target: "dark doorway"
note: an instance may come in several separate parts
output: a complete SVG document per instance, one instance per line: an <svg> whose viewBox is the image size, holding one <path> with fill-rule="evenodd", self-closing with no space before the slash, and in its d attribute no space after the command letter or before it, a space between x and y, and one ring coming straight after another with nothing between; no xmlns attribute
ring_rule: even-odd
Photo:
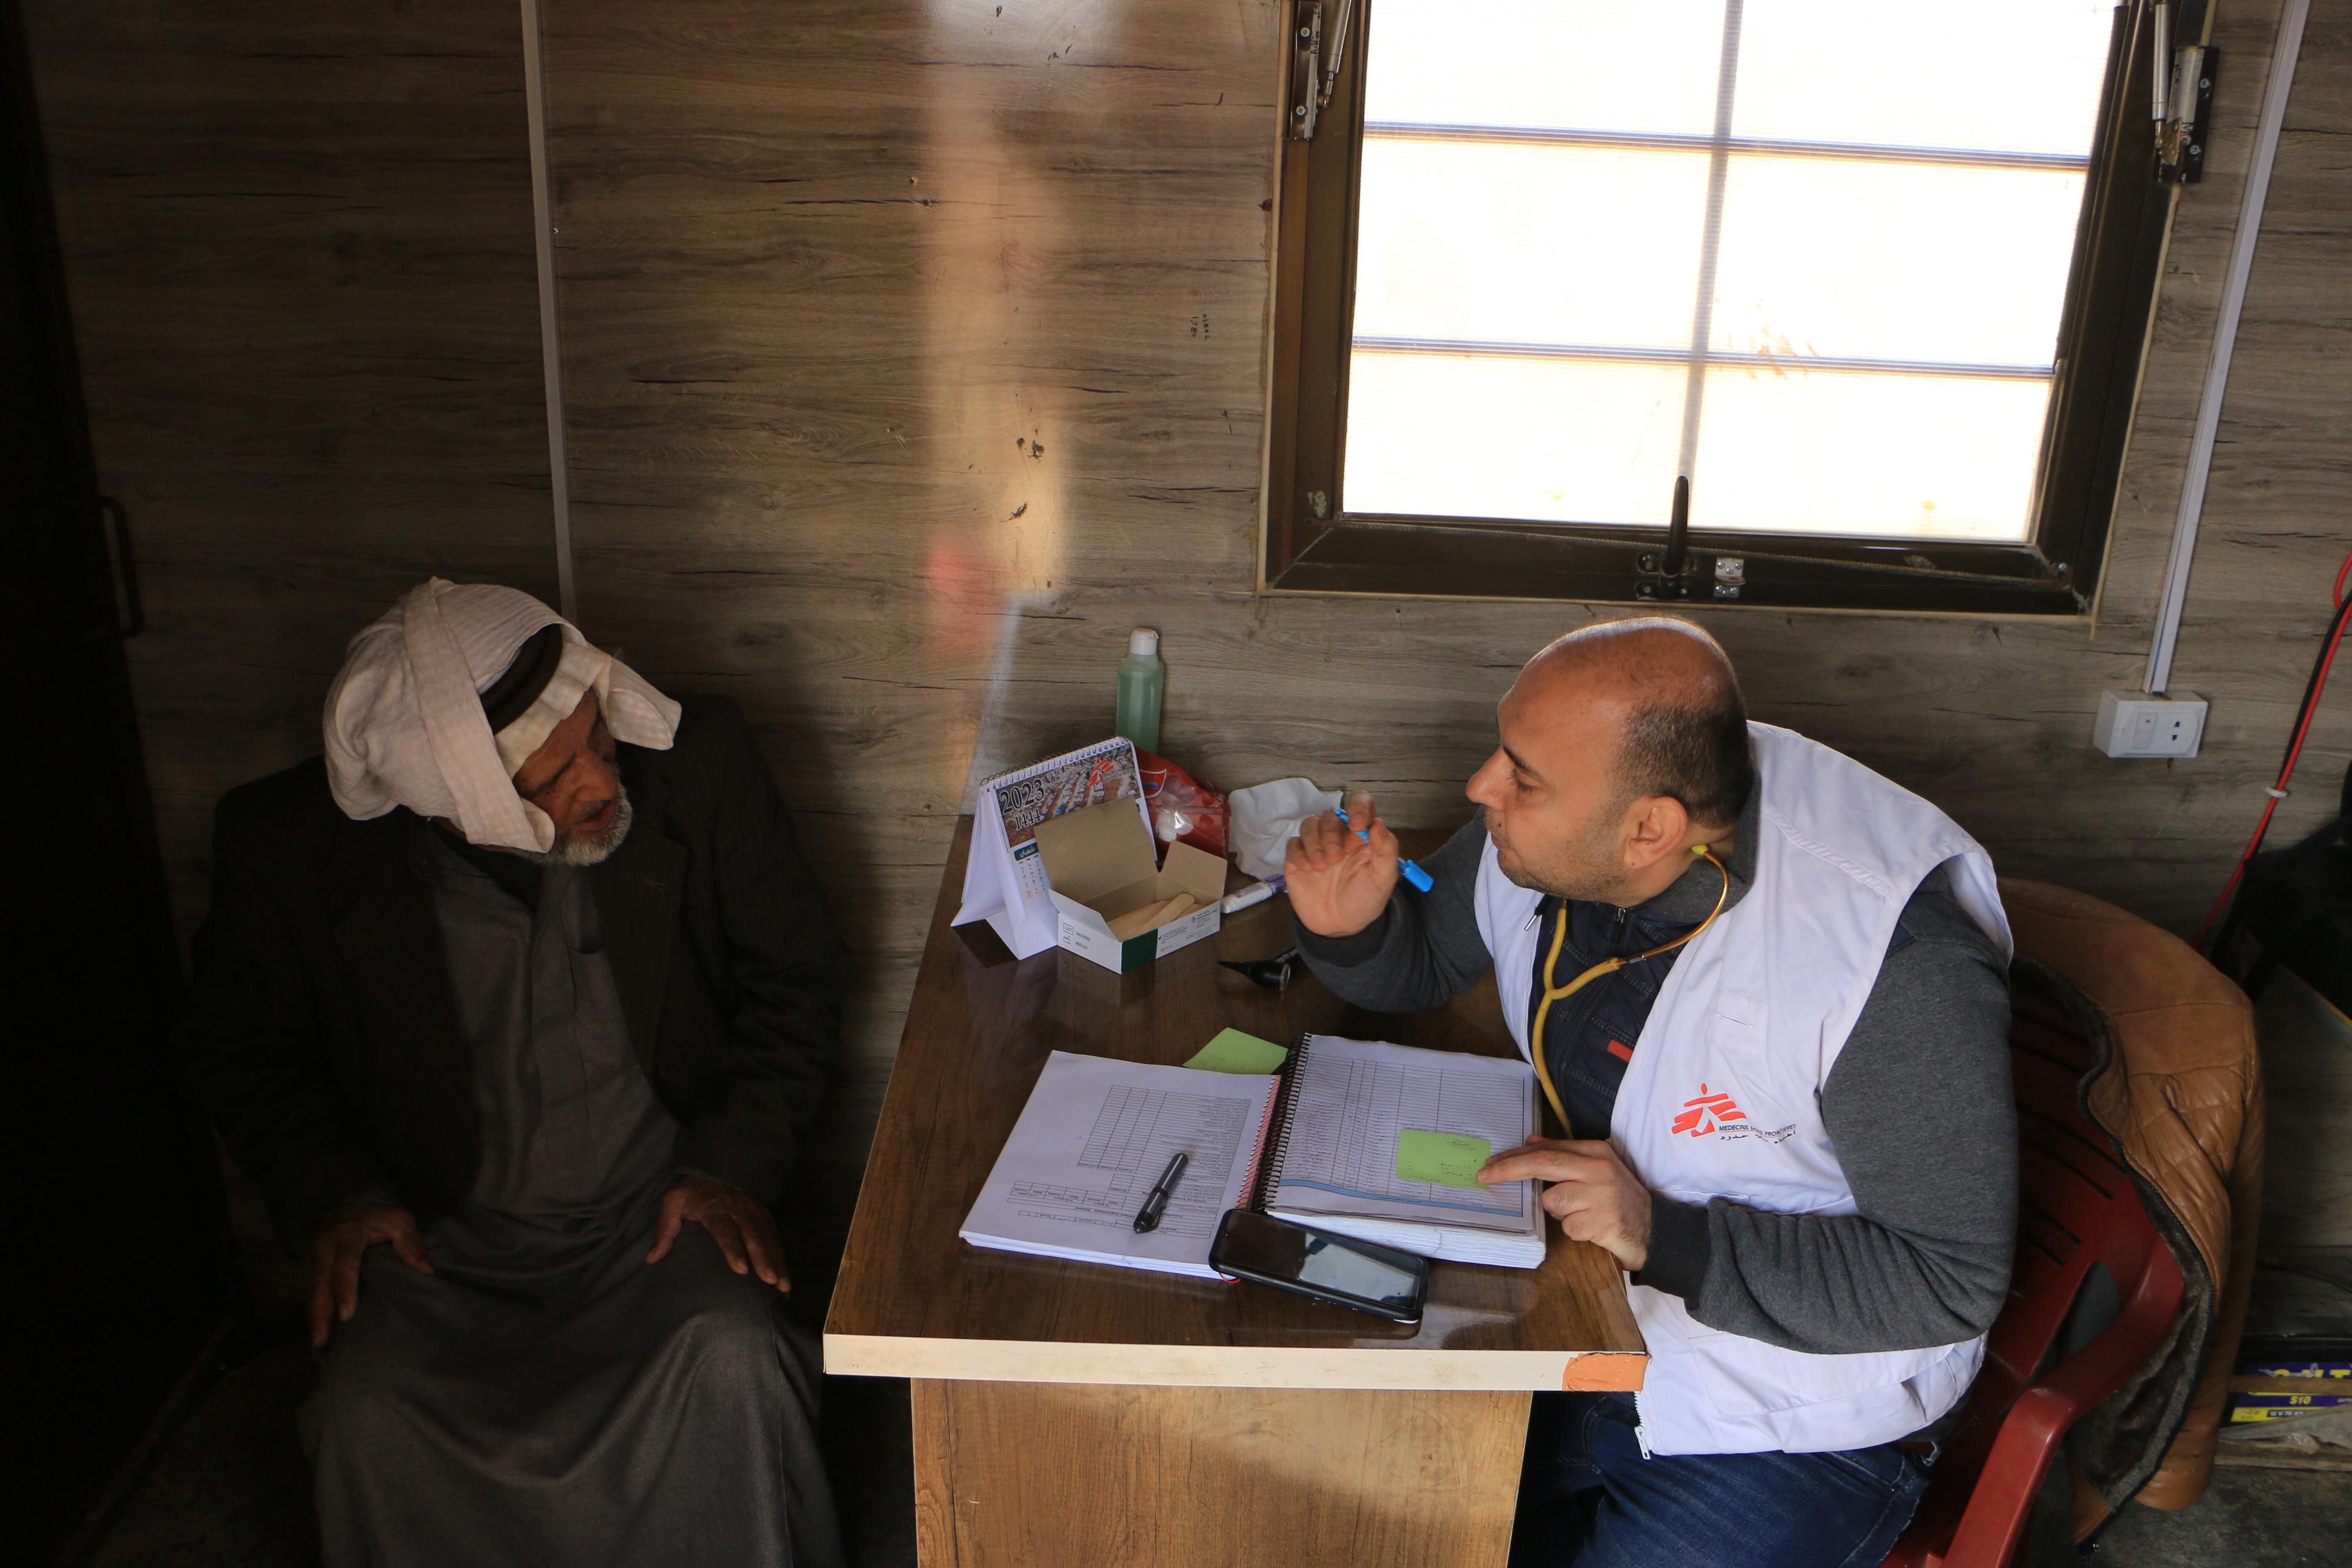
<svg viewBox="0 0 2352 1568"><path fill-rule="evenodd" d="M0 1132L7 1152L12 1310L5 1349L4 1554L10 1562L47 1563L73 1544L222 1321L227 1299L216 1184L201 1122L180 1087L166 1037L179 975L134 721L123 643L140 626L125 519L100 496L83 406L18 5L0 0L0 514L6 554L0 574L0 657L12 698L4 774L6 936L0 948Z"/></svg>

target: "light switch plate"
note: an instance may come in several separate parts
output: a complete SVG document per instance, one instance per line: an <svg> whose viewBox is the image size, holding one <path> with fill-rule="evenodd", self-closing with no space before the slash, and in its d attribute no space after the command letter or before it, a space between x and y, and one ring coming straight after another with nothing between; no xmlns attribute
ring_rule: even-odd
<svg viewBox="0 0 2352 1568"><path fill-rule="evenodd" d="M2123 759L2188 758L2198 754L2208 710L2207 701L2190 695L2151 696L2146 692L2107 691L2102 694L2094 735L2094 745L2107 756Z"/></svg>

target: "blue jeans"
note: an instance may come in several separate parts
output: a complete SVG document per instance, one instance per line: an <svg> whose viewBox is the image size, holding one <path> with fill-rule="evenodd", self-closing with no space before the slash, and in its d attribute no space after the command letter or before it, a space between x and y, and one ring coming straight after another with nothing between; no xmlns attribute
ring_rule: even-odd
<svg viewBox="0 0 2352 1568"><path fill-rule="evenodd" d="M1536 1394L1511 1553L1512 1568L1877 1568L1906 1525L1927 1483L1921 1461L1891 1446L1836 1453L1642 1457L1636 1438L1635 1401L1626 1394Z"/></svg>

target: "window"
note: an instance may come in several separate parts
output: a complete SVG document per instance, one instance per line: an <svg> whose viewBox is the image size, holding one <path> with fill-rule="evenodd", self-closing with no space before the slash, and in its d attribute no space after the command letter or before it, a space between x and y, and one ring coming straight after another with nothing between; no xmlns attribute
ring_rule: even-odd
<svg viewBox="0 0 2352 1568"><path fill-rule="evenodd" d="M2095 586L2169 204L2158 174L2147 5L2102 0L1990 0L1959 10L1865 0L1557 0L1503 13L1442 0L1360 0L1312 139L1285 142L1266 579L1276 588L2080 613ZM1667 550L1678 476L1689 479L1687 550ZM1298 17L1338 32L1345 0L1327 0Z"/></svg>

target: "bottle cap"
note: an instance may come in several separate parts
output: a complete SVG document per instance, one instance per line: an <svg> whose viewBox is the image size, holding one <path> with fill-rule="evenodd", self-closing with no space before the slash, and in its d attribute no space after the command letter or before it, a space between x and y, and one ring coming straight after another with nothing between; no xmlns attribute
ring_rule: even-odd
<svg viewBox="0 0 2352 1568"><path fill-rule="evenodd" d="M1130 633L1129 654L1139 656L1155 656L1159 646L1159 634L1155 629L1137 628Z"/></svg>

